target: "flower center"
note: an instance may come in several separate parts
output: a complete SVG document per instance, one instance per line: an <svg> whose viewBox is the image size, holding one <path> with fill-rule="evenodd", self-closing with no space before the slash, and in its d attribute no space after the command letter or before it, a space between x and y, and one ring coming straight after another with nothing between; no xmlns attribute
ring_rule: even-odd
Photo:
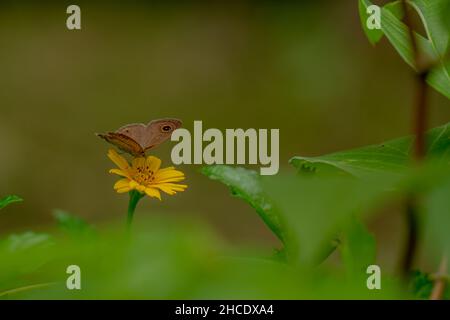
<svg viewBox="0 0 450 320"><path fill-rule="evenodd" d="M136 170L134 176L133 174L133 179L137 182L142 185L148 185L153 183L154 179L154 171L150 170L150 168L151 167L143 165L145 166L140 166L136 167Z"/></svg>

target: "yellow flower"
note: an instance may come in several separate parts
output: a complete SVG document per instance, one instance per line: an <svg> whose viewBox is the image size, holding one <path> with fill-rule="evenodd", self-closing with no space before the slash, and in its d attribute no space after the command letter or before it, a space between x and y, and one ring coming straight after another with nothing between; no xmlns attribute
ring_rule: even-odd
<svg viewBox="0 0 450 320"><path fill-rule="evenodd" d="M188 185L176 184L185 179L184 173L175 169L174 167L169 167L160 169L161 161L159 158L153 156L133 158L131 166L126 159L118 154L113 148L108 151L108 157L119 167L108 171L124 178L115 183L114 188L118 193L125 193L133 190L137 190L142 194L146 194L151 197L161 199L160 190L170 195L183 191L187 188Z"/></svg>

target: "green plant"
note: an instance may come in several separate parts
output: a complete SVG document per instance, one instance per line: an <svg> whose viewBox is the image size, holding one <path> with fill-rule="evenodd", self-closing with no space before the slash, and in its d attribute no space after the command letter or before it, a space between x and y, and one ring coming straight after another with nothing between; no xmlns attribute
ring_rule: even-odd
<svg viewBox="0 0 450 320"><path fill-rule="evenodd" d="M207 226L189 215L176 219L156 210L133 225L133 233L124 233L123 224L94 227L81 218L62 210L55 210L53 215L58 229L50 228L44 232L27 232L3 236L0 240L0 299L40 299L44 298L73 299L114 298L187 299L292 299L339 298L368 299L449 298L448 275L445 257L450 255L450 196L450 123L427 131L428 85L450 99L449 62L448 58L450 15L445 0L428 1L424 0L393 1L381 9L381 30L369 30L366 26L368 0L359 0L359 6L362 26L370 42L375 45L385 36L399 54L414 71L416 81L412 135L379 144L312 157L298 155L291 158L289 169L276 176L261 176L255 171L245 168L216 165L203 167L201 171L204 175L227 186L232 195L248 203L279 241L277 248L251 248L227 245ZM392 203L399 204L406 213L409 230L406 241L407 245L399 259L400 270L391 274L382 272L382 290L367 290L367 267L380 261L376 238L367 225L368 221L389 208ZM79 265L83 273L82 290L68 291L65 285L67 265ZM425 250L429 265L437 266L439 257L444 257L437 273L433 270L417 271L413 261L418 242ZM137 186L126 179L115 186L117 191L132 192L128 215L130 224L142 193L132 189ZM411 10L417 12L426 30L426 36L412 30ZM1 211L10 203L21 201L19 197L11 196L0 200ZM122 169L128 169L129 164L119 160ZM160 193L149 192L148 196L158 197Z"/></svg>
<svg viewBox="0 0 450 320"><path fill-rule="evenodd" d="M20 202L24 200L15 195L9 195L11 196L7 196L2 199L0 199L0 209L1 209L11 204L16 202Z"/></svg>
<svg viewBox="0 0 450 320"><path fill-rule="evenodd" d="M367 0L360 0L359 4L362 26L370 42L374 45L385 36L407 64L412 67L416 75L416 96L414 102L414 113L413 136L397 139L380 144L316 157L294 156L290 162L298 171L299 176L287 175L275 178L258 178L256 172L223 166L206 167L201 171L206 175L227 185L234 195L244 200L254 207L267 225L282 241L282 251L286 251L287 261L304 265L314 265L325 258L338 246L342 261L349 275L359 278L363 269L375 261L375 239L360 222L375 214L382 204L395 200L404 202L409 231L405 250L401 262L401 271L406 281L416 282L414 292L417 297L425 298L422 289L418 290L417 277L410 278L418 241L428 241L427 246L432 252L443 252L441 267L446 268L446 258L450 253L450 239L448 235L450 199L448 186L450 182L450 123L425 133L428 112L428 84L450 99L449 20L450 6L447 0L426 1L422 0L394 1L381 8L381 29L370 30L366 25L368 15L367 8L373 4ZM412 27L411 8L419 15L426 31L426 36L421 35ZM438 298L444 298L444 290L437 293ZM447 281L445 276L436 281L436 288L439 281ZM440 270L445 274L448 270Z"/></svg>

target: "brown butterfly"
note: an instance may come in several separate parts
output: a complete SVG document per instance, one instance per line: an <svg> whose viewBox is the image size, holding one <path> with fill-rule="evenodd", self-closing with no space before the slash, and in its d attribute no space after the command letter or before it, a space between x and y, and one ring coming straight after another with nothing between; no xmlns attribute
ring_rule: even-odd
<svg viewBox="0 0 450 320"><path fill-rule="evenodd" d="M180 120L168 118L170 119L160 119L151 121L146 125L141 123L125 125L114 132L108 132L104 134L96 134L101 138L114 145L123 151L135 156L145 156L146 151L158 146L169 138L174 130L181 127L182 123Z"/></svg>

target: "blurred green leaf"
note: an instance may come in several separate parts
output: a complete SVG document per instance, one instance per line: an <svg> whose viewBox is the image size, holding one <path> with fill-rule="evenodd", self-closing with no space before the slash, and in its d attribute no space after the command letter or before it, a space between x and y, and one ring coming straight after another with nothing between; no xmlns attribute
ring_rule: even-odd
<svg viewBox="0 0 450 320"><path fill-rule="evenodd" d="M93 235L94 230L92 226L80 218L70 214L65 211L57 209L58 210L54 210L53 215L57 222L59 227L64 231L73 236L79 237L85 235Z"/></svg>
<svg viewBox="0 0 450 320"><path fill-rule="evenodd" d="M330 245L338 232L346 230L353 216L365 216L374 205L383 200L384 192L389 186L389 182L382 180L373 180L364 182L350 177L323 176L319 178L296 176L284 176L280 175L272 178L263 180L265 189L273 201L287 228L286 245L288 260L298 262L302 265L314 265L323 257L325 251L329 251Z"/></svg>
<svg viewBox="0 0 450 320"><path fill-rule="evenodd" d="M415 270L412 275L411 285L411 289L415 297L419 299L429 299L431 295L434 286L434 282L432 274L421 272L423 271ZM450 300L450 288L447 284L443 296L443 300Z"/></svg>
<svg viewBox="0 0 450 320"><path fill-rule="evenodd" d="M359 0L359 13L362 27L370 43L374 45L375 44L381 39L383 35L383 31L380 29L372 29L372 30L367 27L367 21L369 17L369 15L367 12L367 8L371 5L370 1L366 0Z"/></svg>
<svg viewBox="0 0 450 320"><path fill-rule="evenodd" d="M11 254L5 257L2 252L0 268L0 293L8 292L8 299L298 299L351 298L367 299L371 298L392 299L406 297L395 284L383 286L383 290L368 290L363 282L337 277L335 272L315 269L308 269L264 259L256 258L255 250L243 250L223 246L208 228L192 222L192 218L169 221L166 216L163 221L152 219L147 222L143 219L130 238L124 237L123 225L115 229L103 228L100 235L87 246L81 246L76 242L59 238L56 245L32 250L23 254ZM65 283L67 266L73 264L80 266L83 275L82 290L67 290ZM41 266L37 268L17 271L21 266ZM56 281L54 285L41 286Z"/></svg>
<svg viewBox="0 0 450 320"><path fill-rule="evenodd" d="M0 258L3 262L0 265L0 292L4 292L12 289L35 284L35 282L31 283L27 282L27 277L34 273L51 260L52 256L49 252L55 246L51 236L47 234L28 231L21 234L13 234L0 242ZM47 282L48 279L43 280L38 282Z"/></svg>
<svg viewBox="0 0 450 320"><path fill-rule="evenodd" d="M53 285L57 284L55 283L49 282L51 283L44 283L29 285L11 289L6 291L0 292L0 299L8 299L12 294L13 298L15 294L28 291L30 290L34 290L47 287Z"/></svg>
<svg viewBox="0 0 450 320"><path fill-rule="evenodd" d="M280 240L284 241L284 234L278 214L274 208L268 196L263 191L261 186L260 175L254 171L241 168L235 168L224 165L213 165L213 166L202 167L202 173L209 177L210 179L219 181L221 182L230 188L232 195L242 199L251 205L256 211L264 222Z"/></svg>
<svg viewBox="0 0 450 320"><path fill-rule="evenodd" d="M51 243L51 239L50 235L43 233L37 233L29 231L22 234L12 234L4 241L2 243L3 248L11 252L30 249L35 247L48 245Z"/></svg>
<svg viewBox="0 0 450 320"><path fill-rule="evenodd" d="M415 297L416 297L420 299L429 299L430 296L432 291L433 286L433 282L429 275L418 270L413 272L412 276L411 285L411 289Z"/></svg>
<svg viewBox="0 0 450 320"><path fill-rule="evenodd" d="M322 172L333 171L341 173L348 174L358 177L364 177L375 176L380 174L399 175L403 174L410 162L410 154L412 149L413 137L405 137L386 142L382 144L369 146L330 154L316 157L304 157L298 156L294 157L289 161L301 172ZM428 144L428 156L432 158L447 157L450 153L450 123L428 131L426 137Z"/></svg>
<svg viewBox="0 0 450 320"><path fill-rule="evenodd" d="M22 202L23 200L23 199L15 195L11 195L7 196L2 199L0 199L0 209L1 209L12 203L17 202Z"/></svg>
<svg viewBox="0 0 450 320"><path fill-rule="evenodd" d="M349 275L354 276L366 277L366 271L368 266L374 264L376 260L376 242L374 236L370 233L362 222L355 218L351 222L345 233L344 238L342 241L341 250L343 263Z"/></svg>
<svg viewBox="0 0 450 320"><path fill-rule="evenodd" d="M425 238L429 241L431 249L438 255L442 255L442 252L446 252L448 257L450 254L450 196L450 178L447 178L446 181L433 188L429 193L425 195L425 213L423 217Z"/></svg>

